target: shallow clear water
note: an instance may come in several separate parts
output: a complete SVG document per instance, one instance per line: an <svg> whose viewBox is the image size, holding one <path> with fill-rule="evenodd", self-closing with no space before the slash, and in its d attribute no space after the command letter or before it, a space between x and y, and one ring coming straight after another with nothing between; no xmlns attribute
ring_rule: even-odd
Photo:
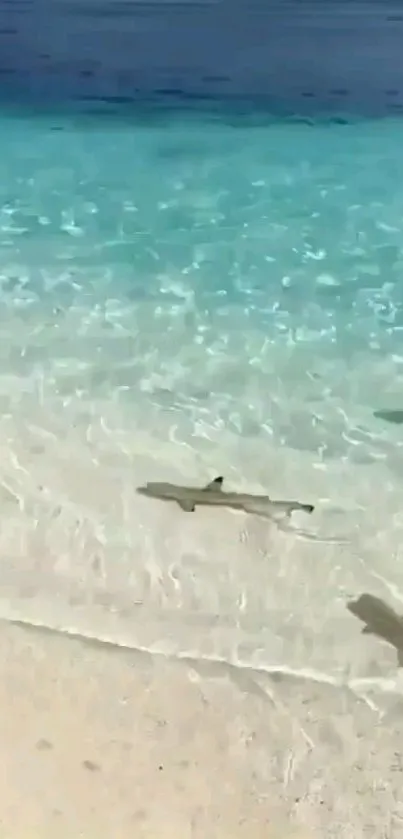
<svg viewBox="0 0 403 839"><path fill-rule="evenodd" d="M399 120L326 123L225 120L202 117L128 118L119 122L81 115L27 117L3 113L0 122L1 307L0 312L0 439L4 498L1 535L3 611L116 637L122 642L253 662L263 666L298 666L368 674L358 627L345 610L345 597L380 584L379 593L403 591L403 574L397 563L403 525L403 429L374 418L374 409L403 407L403 123ZM231 487L297 498L318 505L312 520L297 523L322 537L343 535L344 546L304 542L255 519L207 509L192 516L137 496L134 489L143 480L168 479L201 484L218 473L225 474Z"/></svg>

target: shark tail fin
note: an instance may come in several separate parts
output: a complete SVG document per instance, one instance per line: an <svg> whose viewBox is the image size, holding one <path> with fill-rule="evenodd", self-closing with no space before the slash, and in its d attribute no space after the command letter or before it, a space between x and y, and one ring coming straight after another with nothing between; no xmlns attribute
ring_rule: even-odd
<svg viewBox="0 0 403 839"><path fill-rule="evenodd" d="M223 482L224 480L223 476L219 476L214 479L214 480L210 482L204 487L204 491L207 492L213 490L217 491L222 489Z"/></svg>
<svg viewBox="0 0 403 839"><path fill-rule="evenodd" d="M304 512L310 514L314 511L314 506L310 504L307 504L296 501L284 502L279 502L279 507L282 508L286 516L291 516L292 513L299 510Z"/></svg>
<svg viewBox="0 0 403 839"><path fill-rule="evenodd" d="M309 514L310 514L315 510L314 505L310 504L303 503L299 503L297 509L299 509Z"/></svg>

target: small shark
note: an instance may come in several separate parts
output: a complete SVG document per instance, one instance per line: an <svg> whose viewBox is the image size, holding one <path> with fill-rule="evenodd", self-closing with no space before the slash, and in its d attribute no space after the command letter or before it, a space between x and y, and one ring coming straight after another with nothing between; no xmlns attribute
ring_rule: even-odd
<svg viewBox="0 0 403 839"><path fill-rule="evenodd" d="M352 614L364 622L365 625L362 630L362 634L369 634L377 636L391 645L396 649L398 656L398 663L399 667L403 667L403 617L398 614L391 606L381 599L368 593L363 593L356 601L352 601L347 604L347 607Z"/></svg>
<svg viewBox="0 0 403 839"><path fill-rule="evenodd" d="M307 513L313 513L314 505L301 503L297 501L273 501L266 495L256 495L244 493L230 492L223 491L223 476L218 476L204 487L189 487L166 483L150 482L143 486L137 488L138 493L145 496L165 501L175 501L184 512L194 512L197 506L206 506L225 507L268 518L274 518L278 516L289 517L294 510L301 510Z"/></svg>

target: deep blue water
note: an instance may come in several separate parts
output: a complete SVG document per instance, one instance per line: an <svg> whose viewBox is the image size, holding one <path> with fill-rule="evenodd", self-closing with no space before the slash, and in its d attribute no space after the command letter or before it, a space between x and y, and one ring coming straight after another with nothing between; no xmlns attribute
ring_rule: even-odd
<svg viewBox="0 0 403 839"><path fill-rule="evenodd" d="M241 101L244 108L264 108L277 113L400 114L403 106L403 11L400 2L386 2L295 0L286 3L239 0L171 2L116 0L0 0L0 93L4 99L56 104L72 100L83 109L113 110L122 103L154 100L165 106L208 106L215 103Z"/></svg>

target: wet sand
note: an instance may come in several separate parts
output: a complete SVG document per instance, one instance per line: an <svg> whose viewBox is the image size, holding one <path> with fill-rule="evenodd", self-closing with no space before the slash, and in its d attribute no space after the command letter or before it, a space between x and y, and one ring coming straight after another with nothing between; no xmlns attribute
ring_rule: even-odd
<svg viewBox="0 0 403 839"><path fill-rule="evenodd" d="M1 622L0 745L1 754L0 817L3 835L10 839L60 837L146 837L150 839L269 837L397 837L403 826L403 806L399 804L403 770L402 699L391 695L381 714L349 689L280 674L264 675L252 670L169 660L161 656L152 656Z"/></svg>

